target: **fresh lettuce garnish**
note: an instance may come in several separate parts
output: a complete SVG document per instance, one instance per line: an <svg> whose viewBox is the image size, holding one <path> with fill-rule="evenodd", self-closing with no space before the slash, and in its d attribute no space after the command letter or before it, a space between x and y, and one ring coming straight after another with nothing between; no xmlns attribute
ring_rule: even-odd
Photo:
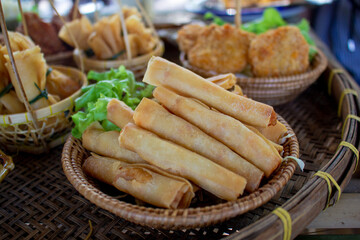
<svg viewBox="0 0 360 240"><path fill-rule="evenodd" d="M111 99L116 98L124 102L134 110L143 97L151 97L154 86L145 84L141 82L136 82L134 75L131 71L127 70L124 66L121 66L117 69L112 69L106 72L101 72L89 71L88 75L88 79L98 81L95 83L82 88L82 95L75 100L75 111L78 112L71 116L75 126L72 130L72 135L77 138L81 138L82 134L89 125L95 121L98 121L106 131L115 130L121 130L115 125L107 120L107 107L108 103Z"/></svg>
<svg viewBox="0 0 360 240"><path fill-rule="evenodd" d="M221 18L210 12L206 12L203 17L205 21L206 20L212 20L213 22L214 23L220 26L224 25L225 24L227 23Z"/></svg>

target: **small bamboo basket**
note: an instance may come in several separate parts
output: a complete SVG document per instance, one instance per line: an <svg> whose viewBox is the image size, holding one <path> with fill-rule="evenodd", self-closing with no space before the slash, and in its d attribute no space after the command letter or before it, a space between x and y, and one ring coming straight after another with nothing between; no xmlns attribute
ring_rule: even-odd
<svg viewBox="0 0 360 240"><path fill-rule="evenodd" d="M125 43L125 50L127 57L126 59L106 60L101 60L94 58L90 58L85 55L84 51L79 49L75 49L73 53L75 62L79 66L81 66L81 59L83 62L84 70L87 71L91 70L100 71L104 71L108 70L112 68L117 68L121 65L123 65L128 69L132 71L137 79L138 79L144 75L148 62L152 56L162 56L164 52L164 43L159 37L148 15L141 4L139 0L136 1L137 6L147 26L151 29L153 36L155 36L157 40L157 43L154 49L150 52L146 54L138 56L134 58L131 56L131 52L130 45L128 37L128 31L125 24L124 17L122 11L122 5L120 0L117 0L120 7L119 14L122 26L122 31ZM94 15L97 16L97 14Z"/></svg>
<svg viewBox="0 0 360 240"><path fill-rule="evenodd" d="M243 196L234 201L209 204L205 206L198 202L194 204L189 208L183 209L166 209L136 205L129 202L123 201L109 195L102 190L94 179L86 175L82 169L82 165L87 157L89 156L89 152L83 148L81 141L71 136L67 140L64 146L62 154L62 165L66 176L75 189L87 199L98 206L111 212L129 221L145 226L161 229L184 229L208 226L214 224L224 221L259 207L267 202L279 192L292 176L296 167L295 161L291 160L284 162L281 166L267 182L262 184L260 188L251 194ZM284 124L288 130L287 133L291 135L283 145L284 149L284 157L288 156L299 157L299 146L298 141L292 129L282 117L278 115L278 120Z"/></svg>
<svg viewBox="0 0 360 240"><path fill-rule="evenodd" d="M0 115L0 147L6 150L13 152L21 151L35 154L39 154L47 151L51 148L63 143L69 132L72 126L71 116L73 112L74 105L74 101L80 94L82 90L79 89L69 97L57 103L41 109L33 110L28 101L23 101L27 112L16 114ZM4 35L4 39L9 53L9 57L18 83L20 87L22 97L26 100L24 89L18 73L22 69L17 69L16 64L13 57L5 21L1 3L0 2L1 25ZM87 79L83 72L71 67L55 66L51 67L61 72L78 82L80 86L87 86ZM19 6L21 10L21 5L19 0Z"/></svg>
<svg viewBox="0 0 360 240"><path fill-rule="evenodd" d="M247 77L241 74L236 73L237 81L246 96L261 102L263 102L273 106L280 105L292 101L304 91L313 83L315 82L326 68L327 64L327 60L324 54L319 49L317 54L314 58L307 72L295 75L280 77L269 77L265 78ZM180 60L183 66L204 77L210 77L218 75L215 71L208 71L191 65L188 60L185 53L181 51L180 56Z"/></svg>
<svg viewBox="0 0 360 240"><path fill-rule="evenodd" d="M309 68L306 72L299 74L289 76L260 78L256 77L248 77L239 73L235 73L237 80L237 82L243 90L244 94L248 97L273 106L280 105L292 101L304 91L313 83L318 79L327 66L328 62L325 56L319 48L318 52L312 61ZM191 65L185 53L181 51L180 56L180 60L183 66L204 77L210 77L218 75L220 74L216 72L202 69ZM235 24L238 29L242 25L241 14L242 8L240 0L236 0L236 7Z"/></svg>

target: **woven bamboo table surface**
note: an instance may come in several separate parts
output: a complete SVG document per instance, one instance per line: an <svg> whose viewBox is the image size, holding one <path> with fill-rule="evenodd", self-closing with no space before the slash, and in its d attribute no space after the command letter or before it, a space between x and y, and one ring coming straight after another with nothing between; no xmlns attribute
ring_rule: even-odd
<svg viewBox="0 0 360 240"><path fill-rule="evenodd" d="M15 170L10 173L0 185L0 239L85 239L91 230L89 220L92 226L91 239L166 239L171 238L180 239L218 239L232 234L265 216L296 194L315 172L327 163L332 157L341 139L342 120L337 117L337 104L334 99L327 94L325 81L323 77L293 101L284 105L275 107L276 111L291 125L297 136L300 144L300 158L306 162L304 173L298 169L289 182L271 201L259 208L225 222L210 227L178 231L160 230L139 226L126 221L107 211L102 209L91 203L78 193L65 177L61 165L61 156L62 146L52 149L49 154L34 155L19 153L14 157Z"/></svg>

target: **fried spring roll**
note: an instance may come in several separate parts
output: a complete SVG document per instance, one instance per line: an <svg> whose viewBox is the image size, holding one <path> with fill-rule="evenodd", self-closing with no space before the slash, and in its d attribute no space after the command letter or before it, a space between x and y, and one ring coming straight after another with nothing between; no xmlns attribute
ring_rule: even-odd
<svg viewBox="0 0 360 240"><path fill-rule="evenodd" d="M134 123L133 118L134 111L128 106L123 102L117 99L113 99L111 100L110 100L107 106L107 119L119 127L122 128L128 123Z"/></svg>
<svg viewBox="0 0 360 240"><path fill-rule="evenodd" d="M269 145L273 147L274 150L280 153L283 151L283 146L272 141L268 139L256 128L252 126L246 125L245 126L247 127L252 131L258 135L266 141Z"/></svg>
<svg viewBox="0 0 360 240"><path fill-rule="evenodd" d="M211 137L197 127L181 118L175 115L170 113L163 107L154 101L153 101L144 97L135 110L134 116L134 120L137 125L154 133L163 138L171 141L199 154L226 168L243 177L247 180L246 189L247 191L252 192L257 189L264 174L263 172L234 152L222 143Z"/></svg>
<svg viewBox="0 0 360 240"><path fill-rule="evenodd" d="M234 74L230 73L228 74L223 74L215 76L208 78L206 78L206 80L212 82L225 89L229 89L233 87L236 83L236 78Z"/></svg>
<svg viewBox="0 0 360 240"><path fill-rule="evenodd" d="M274 170L280 165L282 159L278 152L274 152L272 147L263 139L255 133L247 128L243 123L231 117L216 111L214 111L204 107L195 101L189 98L183 97L161 86L154 89L153 96L168 109L175 114L194 124L206 133L215 138L229 147L264 172L266 177L269 177Z"/></svg>
<svg viewBox="0 0 360 240"><path fill-rule="evenodd" d="M269 126L264 128L256 127L259 131L261 133L268 139L276 143L279 143L281 138L282 137L286 134L287 130L285 126L285 125L278 121L277 121L276 125L272 126Z"/></svg>
<svg viewBox="0 0 360 240"><path fill-rule="evenodd" d="M136 152L146 161L171 173L185 178L193 182L202 188L210 192L220 198L231 201L237 199L243 192L246 185L246 179L232 172L204 157L169 141L162 139L156 135L133 124L129 123L122 130L120 134L120 144L128 149Z"/></svg>
<svg viewBox="0 0 360 240"><path fill-rule="evenodd" d="M131 163L143 163L145 162L139 155L132 151L130 151L124 148L119 146L119 132L115 131L104 131L101 126L98 122L95 122L89 126L84 132L82 136L82 143L85 149L96 153L101 155L118 159Z"/></svg>
<svg viewBox="0 0 360 240"><path fill-rule="evenodd" d="M233 93L226 90L190 71L182 67L168 61L160 57L152 57L149 62L143 81L149 84L157 86L161 85L187 96L195 98L200 100L209 106L214 108L241 121L245 122L251 125L263 127L276 124L276 115L273 109L273 107Z"/></svg>
<svg viewBox="0 0 360 240"><path fill-rule="evenodd" d="M118 189L131 195L143 201L159 207L170 208L174 209L179 208L187 208L190 204L194 194L192 186L187 180L167 173L157 167L146 164L131 164L110 158L93 155L86 159L83 165L83 168L86 173L99 180L112 185Z"/></svg>

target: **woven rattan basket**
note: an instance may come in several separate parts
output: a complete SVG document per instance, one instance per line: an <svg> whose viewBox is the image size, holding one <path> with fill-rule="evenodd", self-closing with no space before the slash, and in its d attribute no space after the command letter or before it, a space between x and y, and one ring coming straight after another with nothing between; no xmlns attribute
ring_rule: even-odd
<svg viewBox="0 0 360 240"><path fill-rule="evenodd" d="M5 149L12 152L17 151L21 151L39 154L44 152L51 148L63 143L64 143L68 133L72 126L71 115L73 113L74 101L80 94L81 90L80 89L69 97L55 104L45 108L38 109L33 112L37 120L38 126L36 127L30 113L29 112L7 115L0 115L0 145ZM78 82L83 86L87 85L87 81L85 75L75 68L58 66L52 66L52 68L60 71Z"/></svg>
<svg viewBox="0 0 360 240"><path fill-rule="evenodd" d="M83 51L76 48L73 53L76 64L79 66L81 65L80 61L80 57L82 57L85 71L93 70L98 71L103 71L108 70L112 68L117 68L121 65L124 65L125 67L133 72L136 78L142 77L144 75L149 59L153 56L162 56L164 49L164 43L160 40L159 40L154 50L149 53L131 59L121 60L109 60L105 61L103 60L99 60L95 58L90 58L86 57Z"/></svg>
<svg viewBox="0 0 360 240"><path fill-rule="evenodd" d="M251 98L274 106L286 103L291 101L294 99L318 79L321 74L326 68L327 64L327 60L324 54L319 49L318 52L311 63L309 70L305 73L289 76L273 78L265 78L247 77L243 75L236 74L238 84L240 85L243 90L244 94ZM191 65L188 60L185 53L181 51L180 56L180 60L183 66L204 77L209 77L219 75L215 72L202 69Z"/></svg>
<svg viewBox="0 0 360 240"><path fill-rule="evenodd" d="M141 78L144 74L149 60L152 56L162 56L164 52L164 43L160 39L158 35L150 18L144 9L139 0L136 0L136 5L139 10L142 17L145 21L145 24L151 29L151 34L155 37L157 41L156 45L152 51L142 55L134 57L132 57L128 31L125 23L124 16L122 10L122 5L120 0L117 0L118 4L120 7L120 11L118 11L119 16L121 21L121 29L123 37L125 44L126 59L104 60L98 59L94 57L88 58L82 49L76 48L73 53L75 62L79 67L83 67L84 71L94 70L97 71L104 71L108 70L112 68L117 68L121 65L123 65L128 69L132 71L137 79Z"/></svg>
<svg viewBox="0 0 360 240"><path fill-rule="evenodd" d="M138 224L156 228L169 229L177 229L201 227L221 222L256 208L266 203L286 184L293 174L297 164L292 160L283 163L282 165L270 180L262 186L255 192L242 197L235 201L211 205L203 207L196 206L186 209L179 209L175 210L140 206L125 202L108 195L101 190L94 180L84 174L82 170L82 164L89 154L82 146L81 141L69 136L63 148L62 161L63 169L68 179L79 192L86 198L96 205L113 213L127 220ZM284 156L290 156L299 157L299 147L297 139L294 135L284 144ZM279 120L284 123L288 130L288 134L293 134L293 130L289 126L280 116Z"/></svg>

